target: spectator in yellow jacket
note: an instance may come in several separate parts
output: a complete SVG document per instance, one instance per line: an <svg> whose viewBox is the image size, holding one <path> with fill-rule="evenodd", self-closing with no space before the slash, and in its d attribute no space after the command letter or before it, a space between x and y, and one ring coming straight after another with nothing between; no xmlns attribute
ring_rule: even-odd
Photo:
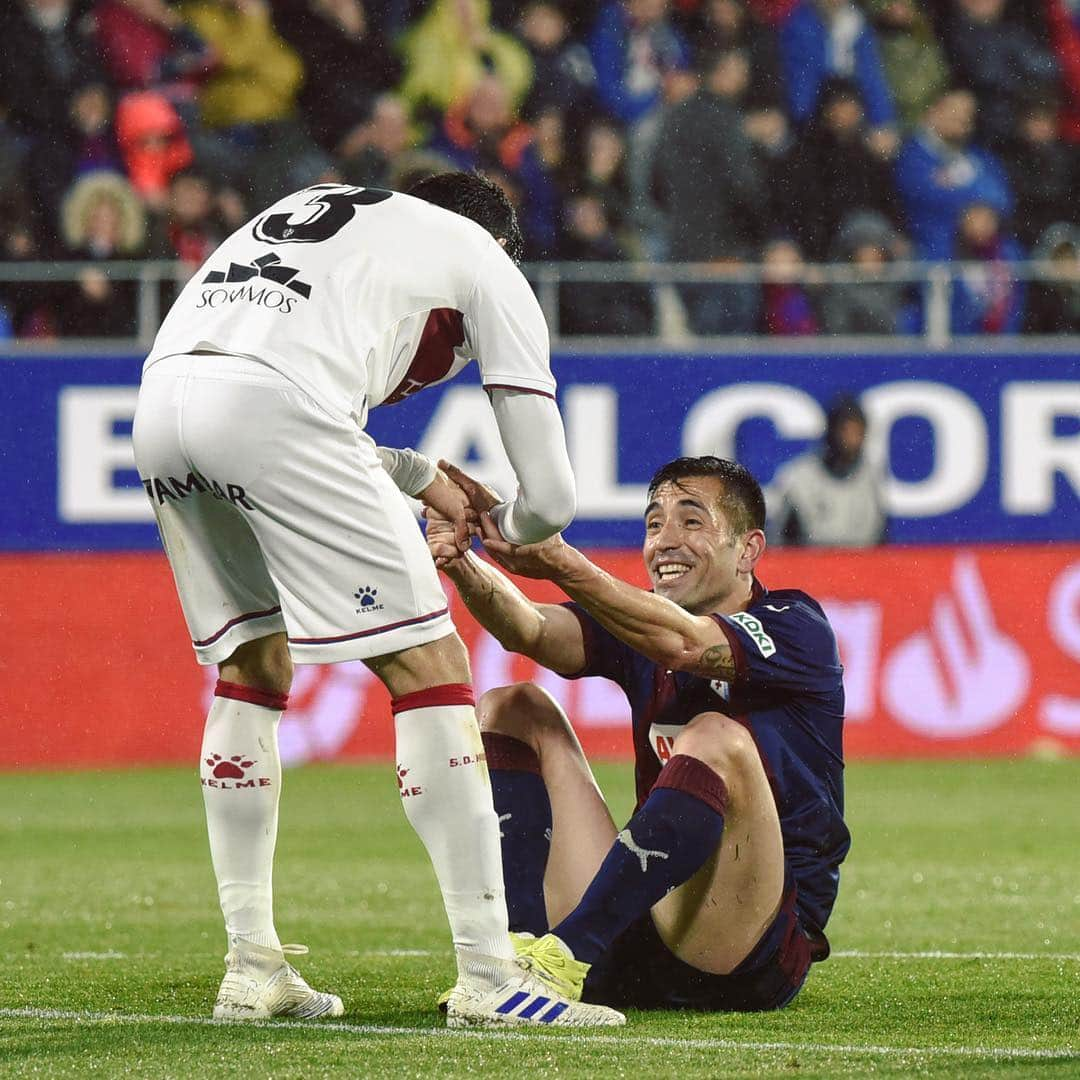
<svg viewBox="0 0 1080 1080"><path fill-rule="evenodd" d="M399 91L415 114L434 109L441 114L453 103L467 98L485 75L494 73L509 91L515 114L531 85L533 70L527 50L510 35L491 29L489 0L434 0L429 9L401 39L407 74Z"/></svg>
<svg viewBox="0 0 1080 1080"><path fill-rule="evenodd" d="M211 127L224 128L265 125L290 118L295 110L296 99L304 78L303 66L298 56L278 35L272 24L268 7L264 0L187 0L180 8L184 20L212 47L218 62L217 67L202 88L200 102L203 122Z"/></svg>

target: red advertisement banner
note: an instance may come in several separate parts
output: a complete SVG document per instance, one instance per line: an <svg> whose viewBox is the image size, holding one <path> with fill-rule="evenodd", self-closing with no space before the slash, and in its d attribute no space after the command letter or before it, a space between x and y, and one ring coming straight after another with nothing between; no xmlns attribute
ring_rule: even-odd
<svg viewBox="0 0 1080 1080"><path fill-rule="evenodd" d="M766 585L802 588L823 603L837 632L846 672L847 709L846 750L849 757L949 756L1080 751L1080 545L888 548L878 551L770 551L759 569ZM0 626L2 641L0 769L55 768L195 761L215 672L195 665L164 557L152 554L0 555ZM280 729L283 758L290 763L341 757L392 757L393 737L386 692L360 663L298 668L290 705ZM471 652L477 690L527 679L552 691L574 721L588 754L618 756L630 754L626 703L618 687L600 680L565 681L505 651L473 622L452 596L455 617ZM616 574L643 585L645 578L637 552L596 551L594 560ZM558 600L562 595L547 583L523 582L535 599Z"/></svg>

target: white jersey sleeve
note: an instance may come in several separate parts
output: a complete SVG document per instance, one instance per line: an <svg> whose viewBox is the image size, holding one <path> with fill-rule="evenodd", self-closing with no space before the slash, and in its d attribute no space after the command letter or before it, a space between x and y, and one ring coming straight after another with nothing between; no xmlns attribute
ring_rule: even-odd
<svg viewBox="0 0 1080 1080"><path fill-rule="evenodd" d="M503 537L512 543L523 544L539 542L561 530L572 520L576 507L575 483L567 451L562 420L554 400L534 393L493 388L491 399L502 442L519 483L515 499L495 507L491 514Z"/></svg>
<svg viewBox="0 0 1080 1080"><path fill-rule="evenodd" d="M435 480L437 473L437 465L420 452L410 448L395 449L376 445L376 452L383 467L399 489L407 495L415 497Z"/></svg>
<svg viewBox="0 0 1080 1080"><path fill-rule="evenodd" d="M542 311L527 281L499 244L492 239L481 258L474 284L463 313L466 339L478 362L483 385L489 389L508 388L554 398L555 383L550 366L548 329Z"/></svg>

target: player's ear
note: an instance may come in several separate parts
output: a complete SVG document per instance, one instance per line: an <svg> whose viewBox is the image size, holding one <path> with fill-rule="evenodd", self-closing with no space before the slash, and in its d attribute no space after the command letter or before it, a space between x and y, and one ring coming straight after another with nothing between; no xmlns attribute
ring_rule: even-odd
<svg viewBox="0 0 1080 1080"><path fill-rule="evenodd" d="M764 532L759 529L750 529L740 540L740 551L738 563L738 571L742 573L752 573L757 563L764 553L766 546L766 538Z"/></svg>
<svg viewBox="0 0 1080 1080"><path fill-rule="evenodd" d="M506 249L508 243L507 238L503 237L497 237L497 242L502 248Z"/></svg>

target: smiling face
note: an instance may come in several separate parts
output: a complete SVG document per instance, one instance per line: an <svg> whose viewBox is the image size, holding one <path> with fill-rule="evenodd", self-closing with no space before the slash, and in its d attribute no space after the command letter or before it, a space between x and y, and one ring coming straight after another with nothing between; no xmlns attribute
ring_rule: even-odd
<svg viewBox="0 0 1080 1080"><path fill-rule="evenodd" d="M675 481L664 482L656 489L646 511L643 556L655 592L696 615L718 612L730 613L741 610L750 598L754 566L764 549L764 535L760 529L751 529L741 535L734 532L720 501L724 493L724 481L714 476L691 476Z"/></svg>

